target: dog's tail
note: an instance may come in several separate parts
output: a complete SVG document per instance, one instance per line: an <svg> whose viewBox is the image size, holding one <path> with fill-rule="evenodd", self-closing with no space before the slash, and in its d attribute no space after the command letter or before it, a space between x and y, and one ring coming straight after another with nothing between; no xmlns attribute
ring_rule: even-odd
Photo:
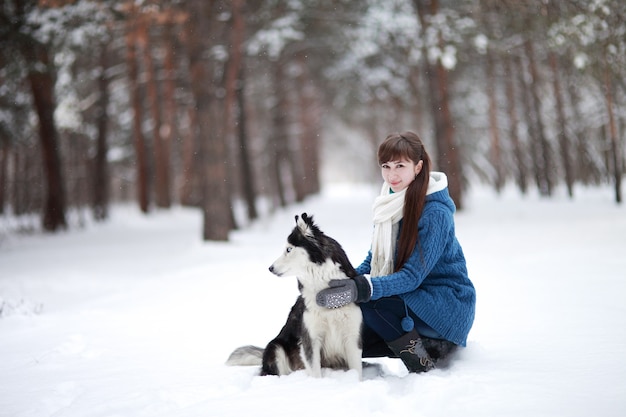
<svg viewBox="0 0 626 417"><path fill-rule="evenodd" d="M234 350L230 355L226 362L226 365L231 366L261 366L264 352L262 348L250 345L242 346Z"/></svg>

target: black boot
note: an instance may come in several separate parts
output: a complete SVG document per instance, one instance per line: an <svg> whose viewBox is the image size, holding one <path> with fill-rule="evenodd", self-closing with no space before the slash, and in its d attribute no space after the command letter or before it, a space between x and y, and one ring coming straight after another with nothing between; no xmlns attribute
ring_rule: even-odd
<svg viewBox="0 0 626 417"><path fill-rule="evenodd" d="M457 350L458 346L452 342L445 340L439 339L435 339L422 336L422 344L433 360L437 363L441 360L446 360L450 356Z"/></svg>
<svg viewBox="0 0 626 417"><path fill-rule="evenodd" d="M414 329L412 331L391 342L387 342L387 344L392 351L401 359L409 371L409 372L416 373L426 372L435 368L434 362L424 347L420 336Z"/></svg>

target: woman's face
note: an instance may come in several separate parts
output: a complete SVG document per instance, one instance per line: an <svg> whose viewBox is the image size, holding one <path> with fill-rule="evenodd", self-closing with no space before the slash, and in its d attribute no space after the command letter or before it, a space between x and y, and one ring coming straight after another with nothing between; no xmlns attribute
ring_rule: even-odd
<svg viewBox="0 0 626 417"><path fill-rule="evenodd" d="M398 160L385 162L381 166L381 171L383 179L389 184L393 192L398 192L403 190L409 186L422 169L423 162L419 161L417 164L410 160L403 158Z"/></svg>

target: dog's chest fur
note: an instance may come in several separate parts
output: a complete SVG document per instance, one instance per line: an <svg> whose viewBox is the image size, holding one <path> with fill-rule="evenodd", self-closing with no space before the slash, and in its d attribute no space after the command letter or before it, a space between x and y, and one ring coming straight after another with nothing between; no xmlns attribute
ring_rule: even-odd
<svg viewBox="0 0 626 417"><path fill-rule="evenodd" d="M347 278L338 265L329 260L317 270L318 273L298 278L301 294L305 302L305 310L303 314L303 333L302 344L306 354L307 347L315 341L321 343L323 359L327 366L336 365L345 359L347 340L360 340L360 333L362 322L362 315L359 307L355 304L351 304L335 309L330 309L318 306L315 299L317 292L327 287L331 277L335 279Z"/></svg>
<svg viewBox="0 0 626 417"><path fill-rule="evenodd" d="M356 305L352 304L336 309L328 309L317 306L310 308L308 306L303 315L303 332L306 332L312 340L320 340L325 359L332 361L335 357L344 358L346 349L345 344L348 339L358 338L358 333L353 330L360 329L362 320L360 308Z"/></svg>

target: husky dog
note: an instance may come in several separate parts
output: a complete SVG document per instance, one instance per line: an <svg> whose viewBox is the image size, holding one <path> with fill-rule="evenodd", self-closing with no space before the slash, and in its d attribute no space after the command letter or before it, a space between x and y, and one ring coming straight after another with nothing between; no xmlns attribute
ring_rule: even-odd
<svg viewBox="0 0 626 417"><path fill-rule="evenodd" d="M300 216L295 216L296 226L288 237L285 251L268 269L277 276L297 276L300 294L288 316L286 323L278 335L263 349L253 346L240 347L233 352L227 361L227 365L261 365L261 375L285 375L300 369L306 369L309 375L319 378L322 374L322 368L343 369L354 369L362 377L362 353L361 336L362 316L360 308L354 303L335 309L330 309L318 306L316 302L316 294L321 290L328 287L330 279L352 278L357 274L339 243L322 232L313 221L313 217L304 213Z"/></svg>

